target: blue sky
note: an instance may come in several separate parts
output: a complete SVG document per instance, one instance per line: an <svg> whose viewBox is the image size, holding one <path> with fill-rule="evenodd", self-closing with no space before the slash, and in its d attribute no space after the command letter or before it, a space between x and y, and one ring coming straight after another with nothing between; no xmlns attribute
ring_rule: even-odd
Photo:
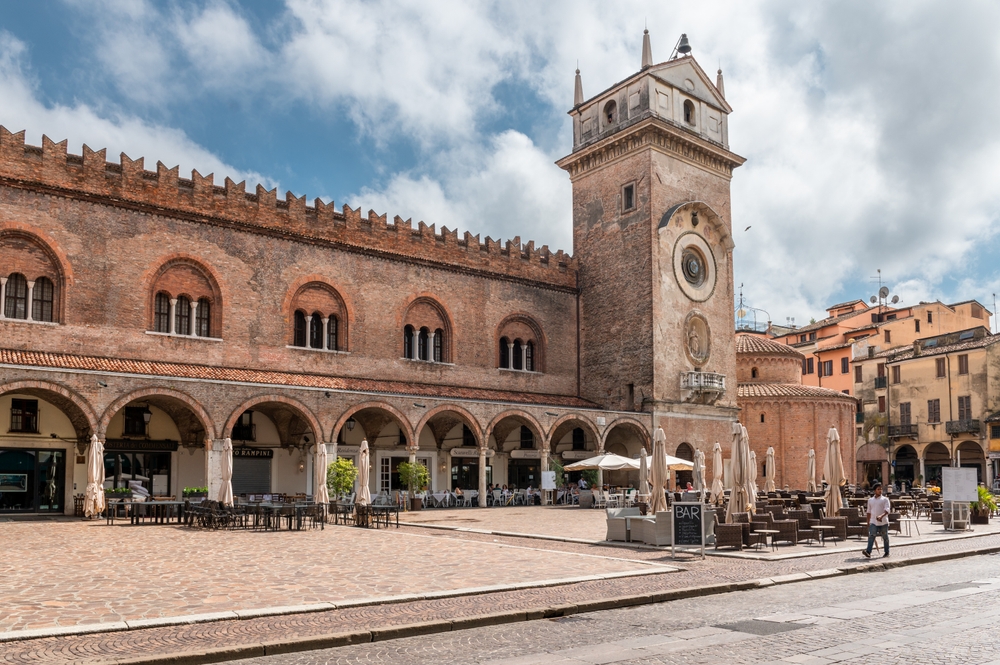
<svg viewBox="0 0 1000 665"><path fill-rule="evenodd" d="M499 238L517 237L571 250L569 179L552 163L569 151L573 71L580 62L586 95L593 94L638 69L643 25L650 27L655 61L665 60L681 31L689 33L696 58L711 75L721 63L733 112L730 122L731 148L749 159L733 180L736 277L750 304L767 310L775 322L806 321L832 302L870 296L877 268L904 303L939 298L949 302L976 297L992 308L992 293L999 291L997 220L1000 203L1000 127L994 118L1000 95L1000 4L980 2L616 2L611 13L606 2L366 2L325 0L172 2L53 0L5 4L0 20L0 123L38 145L43 132L79 153L81 144L192 169L307 195Z"/></svg>

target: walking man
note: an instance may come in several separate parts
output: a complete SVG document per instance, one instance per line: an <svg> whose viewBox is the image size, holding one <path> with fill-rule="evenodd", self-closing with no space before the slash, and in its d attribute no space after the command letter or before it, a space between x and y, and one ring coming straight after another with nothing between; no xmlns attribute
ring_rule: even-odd
<svg viewBox="0 0 1000 665"><path fill-rule="evenodd" d="M867 505L868 527L868 541L866 549L861 552L866 558L870 558L873 546L877 535L881 535L883 543L883 557L889 557L889 540L888 535L889 515L891 508L889 499L882 494L882 486L877 481L874 485L874 496L869 499Z"/></svg>

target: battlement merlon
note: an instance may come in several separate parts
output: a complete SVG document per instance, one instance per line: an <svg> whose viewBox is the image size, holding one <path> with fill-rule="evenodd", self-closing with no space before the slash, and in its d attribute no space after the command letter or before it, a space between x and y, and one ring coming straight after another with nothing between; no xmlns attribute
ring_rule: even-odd
<svg viewBox="0 0 1000 665"><path fill-rule="evenodd" d="M191 221L229 226L250 232L281 235L304 242L329 245L337 249L382 255L389 259L406 260L461 269L487 277L534 283L542 287L576 291L578 260L562 251L551 252L547 246L537 249L532 242L521 244L519 238L503 243L466 232L461 236L443 226L439 234L434 226L395 217L392 222L371 210L364 219L359 211L344 205L340 211L316 198L310 205L305 196L296 197L289 191L279 200L276 189L269 190L259 184L248 194L245 181L237 183L226 176L223 186L215 186L213 173L203 176L194 169L189 179L180 177L179 168L157 163L155 171L146 170L143 158L133 160L122 152L119 163L107 162L105 149L96 151L83 144L81 155L69 154L66 140L56 143L44 135L40 147L25 144L25 132L12 133L0 124L0 184L121 207L134 207L150 214L182 217Z"/></svg>

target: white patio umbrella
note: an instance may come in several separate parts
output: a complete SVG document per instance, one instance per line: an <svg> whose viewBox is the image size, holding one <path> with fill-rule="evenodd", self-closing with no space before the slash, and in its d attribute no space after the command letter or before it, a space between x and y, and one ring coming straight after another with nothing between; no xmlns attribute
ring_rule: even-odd
<svg viewBox="0 0 1000 665"><path fill-rule="evenodd" d="M724 491L723 478L724 470L722 452L720 442L715 442L713 449L713 481L711 491L711 502L716 505L721 505L724 499Z"/></svg>
<svg viewBox="0 0 1000 665"><path fill-rule="evenodd" d="M765 472L765 492L771 493L776 491L775 482L775 475L776 471L775 466L775 456L773 447L767 447L765 462L766 467Z"/></svg>
<svg viewBox="0 0 1000 665"><path fill-rule="evenodd" d="M223 446L221 462L221 485L218 497L218 501L224 505L233 505L232 474L233 476L233 452L231 438L226 438L223 442Z"/></svg>
<svg viewBox="0 0 1000 665"><path fill-rule="evenodd" d="M817 492L816 475L816 466L815 451L811 448L808 454L806 492Z"/></svg>
<svg viewBox="0 0 1000 665"><path fill-rule="evenodd" d="M368 505L372 502L369 487L369 452L367 440L363 440L360 447L359 456L358 479L359 489L355 503L362 505Z"/></svg>
<svg viewBox="0 0 1000 665"><path fill-rule="evenodd" d="M607 453L564 466L564 470L569 471L577 471L589 469L597 469L607 471L626 469L640 469L640 461L613 454Z"/></svg>
<svg viewBox="0 0 1000 665"><path fill-rule="evenodd" d="M731 455L730 462L733 485L731 492L726 514L726 523L733 523L732 513L743 512L755 513L755 497L752 493L750 478L752 473L748 435L745 427L738 423L734 424L734 438Z"/></svg>
<svg viewBox="0 0 1000 665"><path fill-rule="evenodd" d="M315 446L314 465L314 503L324 505L329 503L329 493L327 487L327 472L328 462L326 444L317 441Z"/></svg>
<svg viewBox="0 0 1000 665"><path fill-rule="evenodd" d="M93 517L104 511L105 507L104 482L105 478L104 455L104 448L97 436L92 435L87 457L88 476L84 504L84 514L88 517Z"/></svg>
<svg viewBox="0 0 1000 665"><path fill-rule="evenodd" d="M645 497L650 494L649 473L649 459L644 450L640 455L639 466L639 480L638 493Z"/></svg>
<svg viewBox="0 0 1000 665"><path fill-rule="evenodd" d="M749 462L748 468L750 469L749 477L750 485L750 495L755 502L756 500L758 491L757 480L758 475L757 468L758 470L756 452L750 451Z"/></svg>
<svg viewBox="0 0 1000 665"><path fill-rule="evenodd" d="M698 449L695 453L695 457L693 471L693 484L694 488L699 494L700 501L704 499L705 491L705 469L706 469L704 452Z"/></svg>
<svg viewBox="0 0 1000 665"><path fill-rule="evenodd" d="M824 472L823 476L828 485L825 496L826 502L826 516L835 516L839 514L839 510L846 507L841 494L840 487L846 483L842 458L839 433L835 427L831 426L827 436L827 454L824 466Z"/></svg>
<svg viewBox="0 0 1000 665"><path fill-rule="evenodd" d="M665 434L662 428L657 428L654 437L653 451L651 465L651 479L652 487L648 513L654 515L658 512L666 511L667 505L665 496L668 480L667 456L665 450Z"/></svg>

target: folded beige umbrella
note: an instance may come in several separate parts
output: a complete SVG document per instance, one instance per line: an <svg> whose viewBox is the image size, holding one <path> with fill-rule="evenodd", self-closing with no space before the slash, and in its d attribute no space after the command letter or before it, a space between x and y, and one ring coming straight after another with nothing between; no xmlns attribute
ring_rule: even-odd
<svg viewBox="0 0 1000 665"><path fill-rule="evenodd" d="M693 471L693 488L699 493L699 497L703 500L705 492L705 456L703 451L699 450L695 452L695 456Z"/></svg>
<svg viewBox="0 0 1000 665"><path fill-rule="evenodd" d="M652 487L648 512L653 515L667 510L667 504L665 494L667 487L669 472L667 466L667 456L665 450L665 434L662 428L657 428L654 437L653 451L651 465L651 479Z"/></svg>
<svg viewBox="0 0 1000 665"><path fill-rule="evenodd" d="M750 477L754 471L751 467L749 440L746 428L737 422L734 426L734 437L730 462L733 485L731 492L726 514L726 523L733 523L732 513L743 512L755 513L755 496L752 492Z"/></svg>
<svg viewBox="0 0 1000 665"><path fill-rule="evenodd" d="M815 451L811 448L808 454L806 492L817 492L816 475L816 464Z"/></svg>
<svg viewBox="0 0 1000 665"><path fill-rule="evenodd" d="M756 481L758 476L757 469L758 469L756 453L751 450L749 458L749 467L750 471L749 475L750 487L750 495L755 502L756 500L758 492L758 487Z"/></svg>
<svg viewBox="0 0 1000 665"><path fill-rule="evenodd" d="M640 454L639 467L639 482L638 493L646 498L650 494L649 469L648 457L644 451Z"/></svg>
<svg viewBox="0 0 1000 665"><path fill-rule="evenodd" d="M372 502L369 487L369 452L367 440L363 440L361 444L359 454L358 477L358 483L359 487L355 503L361 505L368 505Z"/></svg>
<svg viewBox="0 0 1000 665"><path fill-rule="evenodd" d="M841 494L840 487L846 483L840 445L839 433L835 427L831 426L827 438L827 454L824 466L824 478L828 485L825 496L826 502L826 515L830 517L839 515L839 510L846 507Z"/></svg>
<svg viewBox="0 0 1000 665"><path fill-rule="evenodd" d="M232 474L233 476L233 452L231 438L226 438L223 443L223 447L221 463L221 485L218 500L221 504L230 506L233 505Z"/></svg>
<svg viewBox="0 0 1000 665"><path fill-rule="evenodd" d="M765 492L771 493L776 491L775 482L776 473L775 464L775 455L773 447L768 447L765 460Z"/></svg>
<svg viewBox="0 0 1000 665"><path fill-rule="evenodd" d="M92 435L88 452L87 461L88 477L84 502L84 514L88 517L93 517L105 511L105 497L103 484L105 480L104 453L103 445L96 435Z"/></svg>
<svg viewBox="0 0 1000 665"><path fill-rule="evenodd" d="M314 490L313 494L315 503L324 505L329 503L329 493L327 487L327 475L328 459L326 443L316 442L314 460Z"/></svg>
<svg viewBox="0 0 1000 665"><path fill-rule="evenodd" d="M722 505L724 498L724 491L723 478L724 470L722 452L720 442L715 442L713 449L713 480L711 492L711 502L716 505Z"/></svg>

